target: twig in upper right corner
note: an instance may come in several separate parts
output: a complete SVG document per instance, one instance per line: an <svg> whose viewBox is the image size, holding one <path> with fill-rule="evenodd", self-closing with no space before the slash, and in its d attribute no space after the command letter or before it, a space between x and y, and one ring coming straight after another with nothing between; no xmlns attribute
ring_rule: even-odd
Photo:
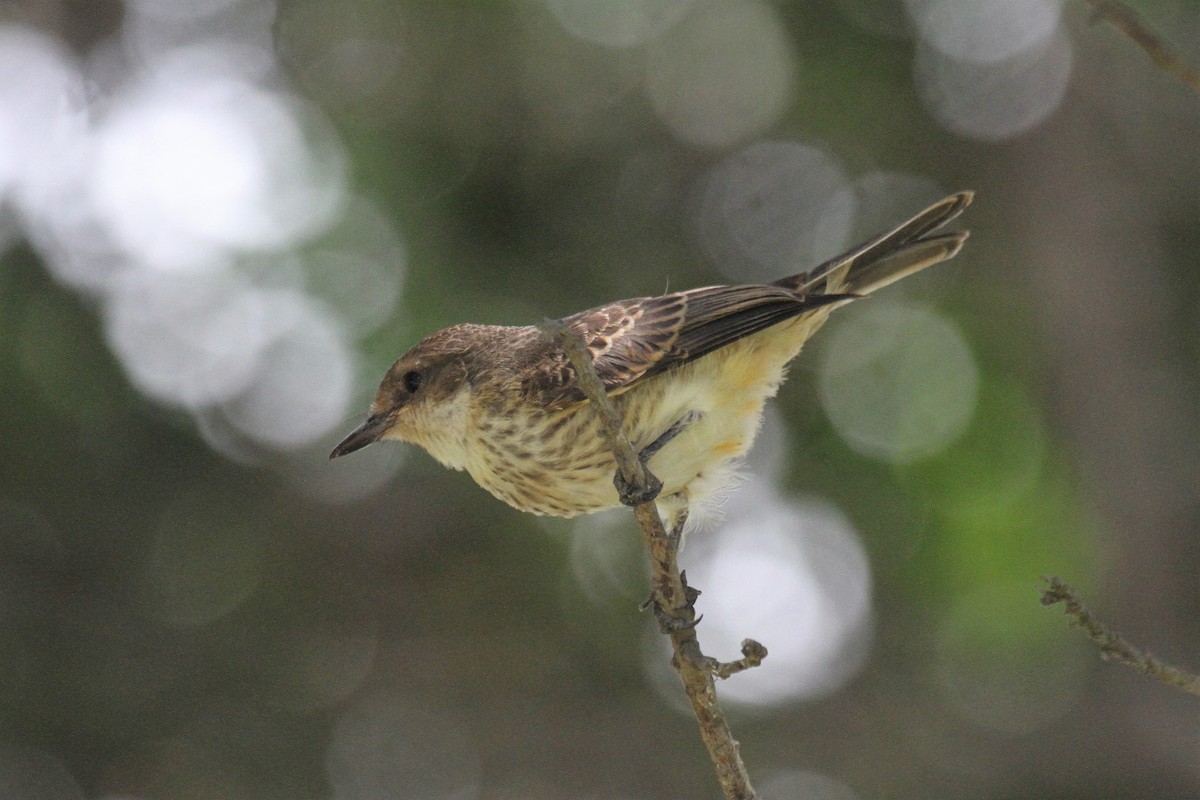
<svg viewBox="0 0 1200 800"><path fill-rule="evenodd" d="M1094 8L1094 19L1107 21L1119 30L1145 52L1159 69L1175 77L1198 94L1200 94L1200 73L1182 58L1174 47L1148 27L1137 13L1123 4L1109 0L1085 0Z"/></svg>

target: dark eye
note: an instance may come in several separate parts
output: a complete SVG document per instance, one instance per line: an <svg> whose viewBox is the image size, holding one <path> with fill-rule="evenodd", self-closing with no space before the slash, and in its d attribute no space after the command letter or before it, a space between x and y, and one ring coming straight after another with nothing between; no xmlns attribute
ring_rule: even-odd
<svg viewBox="0 0 1200 800"><path fill-rule="evenodd" d="M421 386L424 380L424 374L416 370L407 372L402 376L402 381L405 388L410 394L416 393Z"/></svg>

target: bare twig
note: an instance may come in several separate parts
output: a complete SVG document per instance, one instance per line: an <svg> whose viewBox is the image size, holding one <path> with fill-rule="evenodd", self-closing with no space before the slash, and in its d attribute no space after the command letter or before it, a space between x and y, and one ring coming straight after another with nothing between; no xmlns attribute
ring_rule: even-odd
<svg viewBox="0 0 1200 800"><path fill-rule="evenodd" d="M1098 21L1103 20L1109 22L1145 52L1160 70L1175 77L1195 92L1200 94L1200 73L1183 59L1173 47L1149 28L1137 14L1122 3L1103 0L1086 0L1094 9L1093 20Z"/></svg>
<svg viewBox="0 0 1200 800"><path fill-rule="evenodd" d="M1065 612L1099 646L1102 659L1125 664L1142 673L1190 694L1200 695L1200 677L1165 663L1133 645L1111 630L1085 606L1074 588L1055 576L1044 579L1050 584L1048 589L1043 590L1042 603L1047 606L1065 602Z"/></svg>
<svg viewBox="0 0 1200 800"><path fill-rule="evenodd" d="M699 592L688 586L676 563L679 534L685 519L674 520L675 530L667 533L655 504L652 500L635 505L634 514L642 530L651 561L652 592L647 604L655 608L664 631L669 635L674 651L672 663L680 677L726 800L754 800L756 795L716 694L714 675L724 678L760 663L767 650L751 639L743 643L743 659L725 664L704 655L699 645L695 629L696 619L693 603ZM658 482L644 466L624 432L620 414L608 396L580 339L561 323L549 322L542 325L543 333L560 343L570 359L581 387L602 424L604 432L625 482L640 493Z"/></svg>
<svg viewBox="0 0 1200 800"><path fill-rule="evenodd" d="M760 643L752 639L745 639L742 643L741 650L743 658L730 662L719 662L711 658L709 666L715 676L722 679L726 679L737 673L760 665L767 654L766 648Z"/></svg>

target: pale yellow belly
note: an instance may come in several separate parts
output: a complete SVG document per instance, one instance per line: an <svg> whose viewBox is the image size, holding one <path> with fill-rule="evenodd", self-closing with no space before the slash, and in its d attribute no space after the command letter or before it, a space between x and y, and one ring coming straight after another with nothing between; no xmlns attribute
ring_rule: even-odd
<svg viewBox="0 0 1200 800"><path fill-rule="evenodd" d="M788 363L824 318L824 314L784 323L735 343L680 368L644 381L615 397L631 440L637 450L646 446L691 411L700 416L651 458L647 465L663 483L663 498L673 495L685 505L700 503L717 496L732 483L738 460L749 449L759 429L765 401L776 393ZM568 517L617 506L620 502L613 484L615 462L599 434L599 424L587 404L519 427L519 431L480 443L466 468L479 484L510 505L526 512ZM542 435L555 425L553 437ZM531 436L529 428L541 429Z"/></svg>

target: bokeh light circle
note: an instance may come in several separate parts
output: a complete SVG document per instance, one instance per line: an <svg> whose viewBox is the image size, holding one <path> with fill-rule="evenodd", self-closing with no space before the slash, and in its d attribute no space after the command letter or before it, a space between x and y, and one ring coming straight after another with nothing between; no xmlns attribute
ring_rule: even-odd
<svg viewBox="0 0 1200 800"><path fill-rule="evenodd" d="M753 679L723 684L721 696L731 702L758 708L831 694L857 675L864 664L872 629L870 565L857 533L840 511L824 503L810 500L797 501L780 498L765 481L749 481L730 502L728 520L719 528L693 537L683 557L690 583L704 591L698 610L704 614L706 650L728 659L738 655L742 639L754 638L767 646L771 656L753 674Z"/></svg>
<svg viewBox="0 0 1200 800"><path fill-rule="evenodd" d="M59 43L39 33L13 26L0 26L0 73L5 77L0 83L0 199L10 190L39 193L45 184L61 184L78 165L86 121L84 80L73 60Z"/></svg>
<svg viewBox="0 0 1200 800"><path fill-rule="evenodd" d="M919 44L914 67L914 77L922 103L946 128L965 137L987 142L1003 141L1025 132L1042 122L1059 107L1067 90L1073 57L1071 42L1061 31L1057 31L1040 46L1002 61L978 62L952 59L929 45Z"/></svg>
<svg viewBox="0 0 1200 800"><path fill-rule="evenodd" d="M1058 31L1062 3L1058 0L907 0L908 9L922 41L954 61L994 63L1014 58L1025 52L1043 47L1048 39Z"/></svg>
<svg viewBox="0 0 1200 800"><path fill-rule="evenodd" d="M410 701L400 694L377 689L359 698L342 712L334 725L326 756L326 770L334 800L374 800L387 797L419 797L425 800L470 800L481 795L482 766L472 731L454 723L451 717Z"/></svg>
<svg viewBox="0 0 1200 800"><path fill-rule="evenodd" d="M324 305L312 302L305 294L282 290L269 293L266 299L270 316L282 324L281 333L264 350L260 367L243 393L222 403L223 412L233 426L252 439L276 449L295 449L306 446L326 435L342 424L352 395L353 359L340 324Z"/></svg>
<svg viewBox="0 0 1200 800"><path fill-rule="evenodd" d="M694 4L696 0L658 0L652 4L638 0L544 0L545 4L564 29L584 40L612 47L629 47L643 44L659 36L682 18Z"/></svg>
<svg viewBox="0 0 1200 800"><path fill-rule="evenodd" d="M980 378L974 357L957 325L932 310L874 300L855 310L847 309L826 334L819 373L819 390L822 406L839 435L856 451L889 463L906 463L936 453L949 445L963 432L973 416Z"/></svg>
<svg viewBox="0 0 1200 800"><path fill-rule="evenodd" d="M313 151L294 109L279 96L264 92L232 76L186 74L171 80L164 78L141 85L124 95L97 131L95 170L90 181L94 206L127 251L146 263L167 267L192 265L225 248L261 248L282 246L326 223L340 196L339 167L324 175L311 161ZM163 74L174 77L177 70L166 69Z"/></svg>
<svg viewBox="0 0 1200 800"><path fill-rule="evenodd" d="M798 142L768 140L745 147L718 164L706 177L699 195L695 219L697 236L713 263L732 280L746 282L768 282L812 266L814 254L831 240L843 240L852 219L852 210L839 216L830 212L829 199L847 184L848 179L838 162L822 148ZM822 260L834 253L826 252L820 256Z"/></svg>
<svg viewBox="0 0 1200 800"><path fill-rule="evenodd" d="M105 308L105 329L108 340L136 387L150 396L166 402L195 407L231 398L247 389L259 367L263 351L274 337L279 320L273 319L263 291L252 288L228 265L215 264L209 270L187 274L173 274L154 271L130 272L114 283Z"/></svg>
<svg viewBox="0 0 1200 800"><path fill-rule="evenodd" d="M646 90L655 112L677 137L695 145L717 147L730 145L764 131L783 114L792 90L795 58L777 13L770 5L752 0L719 0L703 4L647 48Z"/></svg>
<svg viewBox="0 0 1200 800"><path fill-rule="evenodd" d="M142 575L140 589L141 605L146 614L170 625L182 627L205 625L227 615L239 606L258 588L263 572L263 545L253 524L244 524L225 508L214 508L200 496L184 495L168 505L159 518Z"/></svg>

